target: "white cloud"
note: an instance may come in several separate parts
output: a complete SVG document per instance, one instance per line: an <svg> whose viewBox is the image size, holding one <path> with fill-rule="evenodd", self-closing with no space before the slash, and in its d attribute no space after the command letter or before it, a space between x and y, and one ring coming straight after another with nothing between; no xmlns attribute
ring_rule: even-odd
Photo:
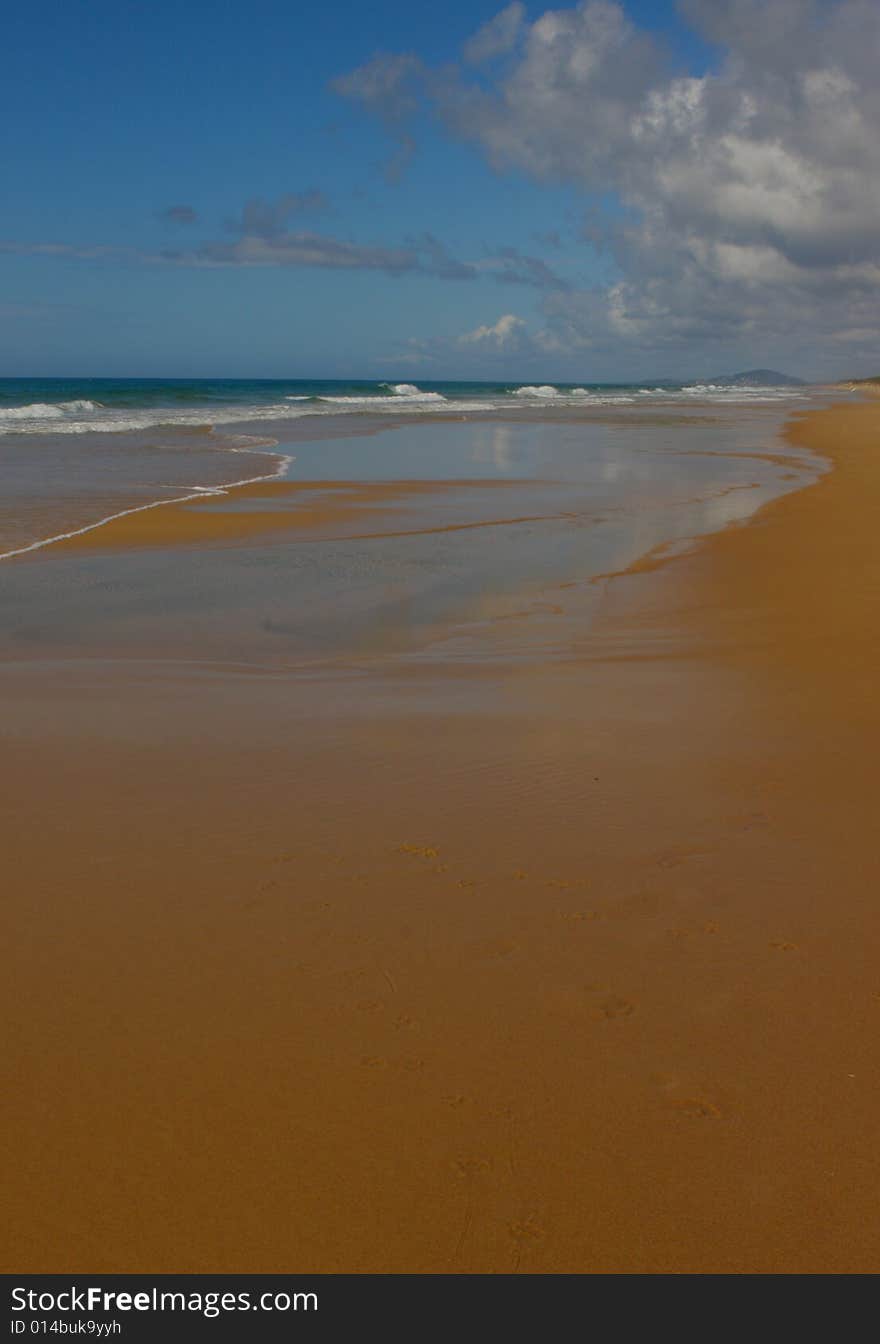
<svg viewBox="0 0 880 1344"><path fill-rule="evenodd" d="M519 340L525 332L526 322L515 314L503 314L493 326L483 325L470 332L464 334L459 337L460 344L479 345L499 349L508 348Z"/></svg>
<svg viewBox="0 0 880 1344"><path fill-rule="evenodd" d="M683 0L683 13L720 50L718 67L697 76L674 72L652 35L638 28L614 0L584 0L572 7L549 10L530 24L512 5L481 29L464 50L467 60L505 50L509 59L474 80L461 68L419 75L423 92L453 135L477 144L495 169L526 173L538 182L570 183L594 200L612 198L600 239L615 260L620 277L603 292L544 293L548 330L571 348L617 340L651 348L782 339L804 346L855 331L880 342L880 81L877 77L880 7L875 0Z"/></svg>
<svg viewBox="0 0 880 1344"><path fill-rule="evenodd" d="M464 47L464 59L470 63L478 64L510 52L515 46L523 27L525 16L525 5L517 0L480 28Z"/></svg>

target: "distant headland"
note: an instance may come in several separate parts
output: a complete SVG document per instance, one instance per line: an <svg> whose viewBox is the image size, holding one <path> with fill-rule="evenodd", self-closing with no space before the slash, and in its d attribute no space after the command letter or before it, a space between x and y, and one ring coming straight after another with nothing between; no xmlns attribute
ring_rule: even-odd
<svg viewBox="0 0 880 1344"><path fill-rule="evenodd" d="M747 386L775 387L786 386L804 386L804 380L777 371L766 369L755 369L737 373L717 376L707 380L711 385L732 387Z"/></svg>

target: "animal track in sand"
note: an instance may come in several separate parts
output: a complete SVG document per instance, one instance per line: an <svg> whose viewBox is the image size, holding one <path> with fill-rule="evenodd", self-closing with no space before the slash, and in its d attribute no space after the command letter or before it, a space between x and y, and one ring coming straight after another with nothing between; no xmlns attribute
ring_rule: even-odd
<svg viewBox="0 0 880 1344"><path fill-rule="evenodd" d="M800 945L796 942L784 940L774 940L769 943L770 948L780 951L788 952L800 950Z"/></svg>
<svg viewBox="0 0 880 1344"><path fill-rule="evenodd" d="M405 1014L402 1014L393 1020L393 1026L397 1029L410 1029L414 1028L418 1025L415 1019Z"/></svg>
<svg viewBox="0 0 880 1344"><path fill-rule="evenodd" d="M458 1109L470 1099L462 1094L450 1094L444 1095L441 1099L443 1103L453 1109Z"/></svg>

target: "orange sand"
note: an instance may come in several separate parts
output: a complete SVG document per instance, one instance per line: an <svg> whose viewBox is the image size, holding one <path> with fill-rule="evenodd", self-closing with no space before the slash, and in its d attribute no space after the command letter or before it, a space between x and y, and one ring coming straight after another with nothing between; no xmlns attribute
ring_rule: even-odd
<svg viewBox="0 0 880 1344"><path fill-rule="evenodd" d="M791 439L828 455L833 472L659 570L610 581L600 629L578 634L564 663L513 669L482 708L439 688L431 711L402 683L370 714L337 685L294 686L280 676L170 683L143 670L68 668L41 681L3 669L8 717L1 814L8 884L4 1017L11 1024L5 1270L173 1271L874 1272L880 1267L877 1034L880 1023L875 805L880 764L880 533L880 406L867 404L813 413L794 422Z"/></svg>

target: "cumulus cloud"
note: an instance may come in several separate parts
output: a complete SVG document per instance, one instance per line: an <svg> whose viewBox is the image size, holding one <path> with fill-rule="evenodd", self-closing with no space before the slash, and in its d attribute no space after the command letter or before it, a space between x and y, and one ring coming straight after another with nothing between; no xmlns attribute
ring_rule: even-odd
<svg viewBox="0 0 880 1344"><path fill-rule="evenodd" d="M516 0L479 29L465 45L463 53L465 60L472 64L479 64L510 52L515 46L524 24L525 16L525 5Z"/></svg>
<svg viewBox="0 0 880 1344"><path fill-rule="evenodd" d="M508 348L518 342L526 332L526 322L517 315L507 313L501 316L494 325L482 325L471 331L463 334L459 338L459 344L488 346L497 349Z"/></svg>
<svg viewBox="0 0 880 1344"><path fill-rule="evenodd" d="M410 52L396 55L382 54L363 66L332 81L331 88L340 95L358 102L380 120L397 143L396 151L385 165L385 177L392 182L400 178L417 147L408 127L418 108L419 85L425 69L422 62Z"/></svg>
<svg viewBox="0 0 880 1344"><path fill-rule="evenodd" d="M520 6L507 7L466 45L461 66L432 72L408 66L408 98L413 105L415 82L451 134L476 144L497 171L514 170L541 182L573 184L588 200L613 199L603 222L593 215L588 237L607 248L619 275L603 292L557 292L549 288L544 302L548 328L574 347L616 340L646 347L767 339L814 328L819 340L852 332L867 343L880 337L877 303L880 293L880 92L875 63L880 44L880 7L871 0L684 0L683 15L719 52L717 67L695 76L676 71L652 36L635 25L615 0L586 0L572 7L549 10L528 24ZM474 78L465 66L503 51L508 58ZM353 75L348 95L359 96Z"/></svg>

